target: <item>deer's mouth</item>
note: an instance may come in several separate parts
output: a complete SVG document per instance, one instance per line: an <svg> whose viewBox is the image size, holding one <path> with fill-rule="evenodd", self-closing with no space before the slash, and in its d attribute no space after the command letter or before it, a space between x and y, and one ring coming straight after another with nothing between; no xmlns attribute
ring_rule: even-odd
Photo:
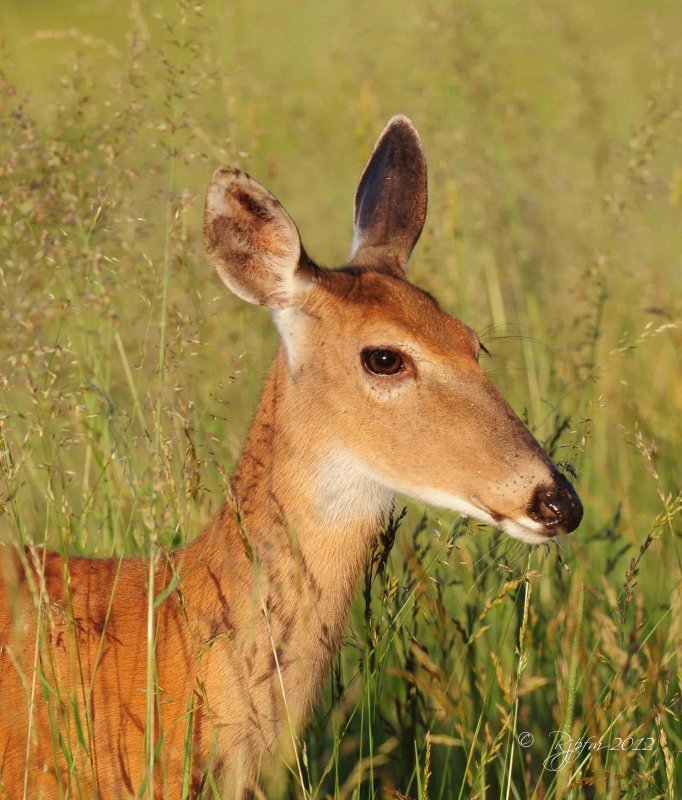
<svg viewBox="0 0 682 800"><path fill-rule="evenodd" d="M564 525L564 521L554 516L550 519L542 520L528 516L514 518L492 511L478 501L475 506L477 510L470 515L492 525L514 539L533 545L545 543L561 534L569 533L576 528L582 514L582 506L580 506L580 513L575 515L568 524Z"/></svg>
<svg viewBox="0 0 682 800"><path fill-rule="evenodd" d="M402 493L410 494L430 504L450 509L464 516L470 517L495 527L515 539L534 545L540 544L562 532L561 528L548 526L539 521L527 516L515 519L493 511L476 497L466 499L440 491L431 489L421 489L416 492L409 492L402 488Z"/></svg>

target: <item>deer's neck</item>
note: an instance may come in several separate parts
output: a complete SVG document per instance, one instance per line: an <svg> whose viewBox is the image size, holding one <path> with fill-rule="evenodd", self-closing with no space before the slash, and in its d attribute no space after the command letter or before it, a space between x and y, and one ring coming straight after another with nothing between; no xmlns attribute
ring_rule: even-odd
<svg viewBox="0 0 682 800"><path fill-rule="evenodd" d="M281 348L269 373L255 418L233 480L233 488L242 521L257 558L265 564L272 560L292 559L318 582L322 600L351 592L367 559L368 550L384 515L390 506L392 496L375 482L367 471L336 443L320 424L321 412L314 397L302 396L289 370L284 352Z"/></svg>
<svg viewBox="0 0 682 800"><path fill-rule="evenodd" d="M250 641L251 650L234 657L237 664L249 663L248 693L256 707L262 702L271 709L272 695L280 695L283 680L289 706L298 723L304 720L315 700L344 629L353 596L379 526L393 498L377 485L358 463L329 442L319 427L320 415L313 398L302 397L289 371L284 353L281 349L270 371L248 439L232 481L233 501L200 539L194 552L207 565L196 573L206 575L196 586L196 595L211 589L211 584L220 585L217 595L228 609L226 616L236 632L235 642ZM244 693L243 677L234 694ZM270 694L259 700L264 686ZM229 685L230 681L223 675L223 685Z"/></svg>

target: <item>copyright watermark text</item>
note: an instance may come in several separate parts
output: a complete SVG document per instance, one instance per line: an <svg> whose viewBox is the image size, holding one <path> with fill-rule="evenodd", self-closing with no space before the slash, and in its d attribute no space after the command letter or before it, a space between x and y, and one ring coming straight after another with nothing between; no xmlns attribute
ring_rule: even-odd
<svg viewBox="0 0 682 800"><path fill-rule="evenodd" d="M618 752L631 751L649 751L654 749L656 741L654 737L615 737L608 739L591 736L585 739L573 739L567 731L556 730L550 732L550 738L552 745L550 753L543 761L543 765L548 771L557 772L572 764L582 755L595 752L608 751ZM517 739L519 746L524 749L532 747L534 743L534 735L526 730L518 734Z"/></svg>

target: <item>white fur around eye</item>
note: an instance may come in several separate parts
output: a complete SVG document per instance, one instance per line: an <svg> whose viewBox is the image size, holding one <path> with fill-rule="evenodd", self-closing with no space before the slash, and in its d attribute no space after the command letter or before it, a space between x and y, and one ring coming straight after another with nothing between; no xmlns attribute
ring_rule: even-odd
<svg viewBox="0 0 682 800"><path fill-rule="evenodd" d="M394 342L391 336L373 336L374 342L370 341L358 350L348 354L353 361L357 376L362 388L370 400L374 402L386 403L396 399L406 392L414 390L417 376L417 360L420 354L409 343L401 341ZM363 362L363 353L367 350L389 350L397 352L402 356L405 365L403 369L392 375L375 374L367 369Z"/></svg>

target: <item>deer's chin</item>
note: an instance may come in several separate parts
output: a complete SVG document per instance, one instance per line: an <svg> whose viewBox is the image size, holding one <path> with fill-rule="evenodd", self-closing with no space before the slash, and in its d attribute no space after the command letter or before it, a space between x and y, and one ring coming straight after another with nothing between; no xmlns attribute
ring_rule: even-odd
<svg viewBox="0 0 682 800"><path fill-rule="evenodd" d="M518 520L505 519L495 523L497 527L510 537L528 544L535 545L545 543L559 532L558 530L549 531L544 525L528 518L523 518Z"/></svg>

